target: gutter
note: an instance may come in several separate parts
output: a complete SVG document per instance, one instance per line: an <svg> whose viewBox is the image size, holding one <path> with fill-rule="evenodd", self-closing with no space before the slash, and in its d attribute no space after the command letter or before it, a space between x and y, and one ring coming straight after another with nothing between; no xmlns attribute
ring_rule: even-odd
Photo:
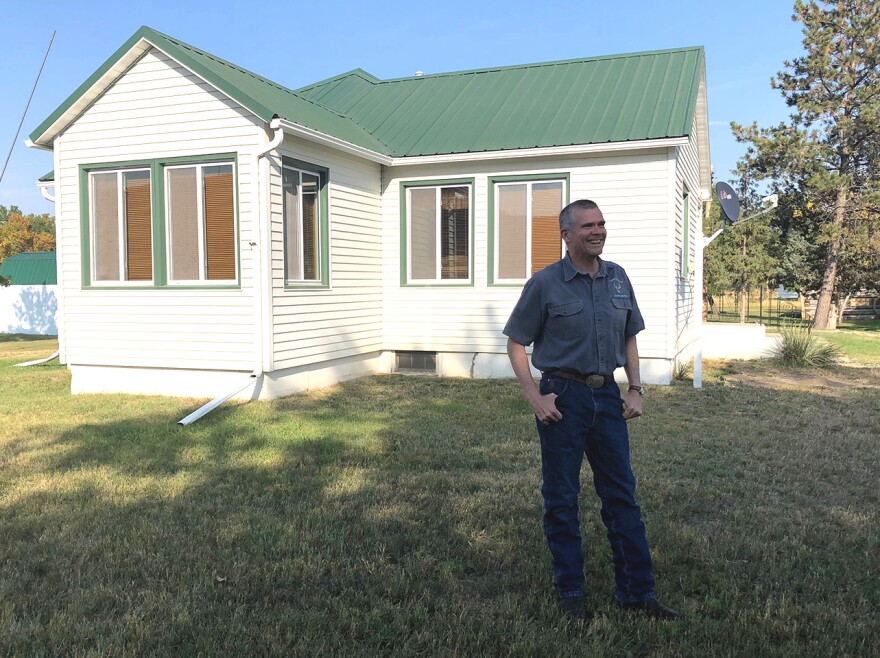
<svg viewBox="0 0 880 658"><path fill-rule="evenodd" d="M263 253L268 251L268 238L265 234L264 219L267 215L264 205L263 195L260 195L259 176L260 159L281 145L285 136L280 119L276 114L269 123L269 128L275 132L272 140L253 153L251 165L253 169L252 182L252 196L256 213L252 237L249 243L254 259L254 314L256 341L255 365L254 369L245 382L239 385L231 391L212 400L179 421L179 425L186 426L196 421L262 378L263 374L264 326L264 295L267 291L263 281Z"/></svg>
<svg viewBox="0 0 880 658"><path fill-rule="evenodd" d="M48 190L55 187L54 182L50 183L38 182L36 185L40 191L43 198L50 202L54 203L56 200L54 195Z"/></svg>

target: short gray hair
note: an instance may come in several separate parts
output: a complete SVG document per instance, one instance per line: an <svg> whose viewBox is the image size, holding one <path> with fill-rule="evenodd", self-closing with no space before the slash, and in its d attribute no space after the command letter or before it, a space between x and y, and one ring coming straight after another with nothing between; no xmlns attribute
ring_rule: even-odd
<svg viewBox="0 0 880 658"><path fill-rule="evenodd" d="M560 230L567 230L571 229L574 223L576 210L585 210L598 209L598 206L593 200L581 199L570 203L560 212L559 219L559 226Z"/></svg>

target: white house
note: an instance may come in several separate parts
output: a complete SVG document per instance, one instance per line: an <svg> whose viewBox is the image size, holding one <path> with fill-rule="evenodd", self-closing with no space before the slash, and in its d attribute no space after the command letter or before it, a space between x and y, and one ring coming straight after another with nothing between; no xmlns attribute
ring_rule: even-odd
<svg viewBox="0 0 880 658"><path fill-rule="evenodd" d="M61 360L72 370L72 391L120 391L213 397L256 372L253 396L273 397L366 374L416 368L449 376L511 376L501 329L527 277L563 254L555 216L567 201L587 197L601 204L610 230L605 256L627 268L648 327L639 337L644 382L669 383L676 360L691 357L699 314L702 205L711 197L704 54L699 47L380 80L359 69L293 91L144 26L30 135L30 145L54 152L54 176L40 184L54 186L57 222Z"/></svg>

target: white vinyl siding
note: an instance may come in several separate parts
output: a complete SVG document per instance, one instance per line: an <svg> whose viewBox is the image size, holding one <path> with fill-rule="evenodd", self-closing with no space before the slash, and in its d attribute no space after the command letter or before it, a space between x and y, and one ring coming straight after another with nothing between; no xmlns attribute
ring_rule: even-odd
<svg viewBox="0 0 880 658"><path fill-rule="evenodd" d="M501 331L522 289L518 286L488 286L488 183L491 176L532 176L570 172L570 200L588 198L598 202L608 222L608 239L603 257L621 264L628 272L648 328L639 337L640 352L647 358L667 358L668 300L665 276L668 267L667 236L669 231L667 195L670 172L666 149L615 155L557 158L393 167L386 176L383 191L384 238L382 247L383 281L384 342L386 349L412 351L506 353L506 338ZM472 213L474 220L473 287L464 291L457 288L405 286L400 283L400 183L416 182L420 179L448 179L462 177L474 177Z"/></svg>
<svg viewBox="0 0 880 658"><path fill-rule="evenodd" d="M328 171L329 279L327 286L290 286L285 278L285 242L282 177L280 166L271 167L271 192L270 196L272 345L271 366L276 370L295 368L377 353L382 349L382 287L380 191L381 170L379 165L298 139L292 139L282 144L281 153L287 157Z"/></svg>
<svg viewBox="0 0 880 658"><path fill-rule="evenodd" d="M675 210L673 225L674 248L673 253L674 271L670 272L673 281L674 297L673 318L675 343L671 346L672 352L671 358L686 361L690 359L694 348L693 342L696 337L696 327L701 318L697 317L698 301L695 296L702 297L702 291L694 290L695 280L694 269L703 265L696 262L696 241L702 238L702 216L703 206L698 192L700 180L696 117L692 133L687 144L676 149L676 164L674 188ZM684 271L685 263L689 269Z"/></svg>
<svg viewBox="0 0 880 658"><path fill-rule="evenodd" d="M150 50L83 113L55 142L57 179L56 184L59 247L58 276L63 288L65 358L68 364L118 365L251 371L255 363L254 267L252 257L256 251L236 243L240 256L240 289L206 290L167 287L163 289L83 289L81 272L79 165L98 166L102 163L132 162L239 152L238 185L239 221L243 237L253 235L253 169L247 156L267 139L261 122L159 51Z"/></svg>

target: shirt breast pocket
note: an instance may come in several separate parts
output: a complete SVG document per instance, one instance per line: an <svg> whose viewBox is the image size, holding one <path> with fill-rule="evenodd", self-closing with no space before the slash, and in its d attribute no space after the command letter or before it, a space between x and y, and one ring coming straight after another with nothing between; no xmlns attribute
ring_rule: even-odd
<svg viewBox="0 0 880 658"><path fill-rule="evenodd" d="M583 311L583 301L573 301L562 304L553 305L548 307L548 322L547 327L550 334L555 337L562 338L578 338L586 335L585 315Z"/></svg>
<svg viewBox="0 0 880 658"><path fill-rule="evenodd" d="M614 324L615 330L620 331L625 330L626 324L633 307L632 306L632 299L628 297L611 298L612 305L614 309Z"/></svg>

